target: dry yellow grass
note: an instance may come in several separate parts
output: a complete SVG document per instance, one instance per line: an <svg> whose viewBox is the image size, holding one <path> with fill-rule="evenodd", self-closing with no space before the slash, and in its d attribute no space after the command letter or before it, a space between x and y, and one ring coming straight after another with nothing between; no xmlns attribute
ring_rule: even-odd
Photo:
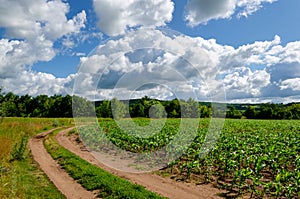
<svg viewBox="0 0 300 199"><path fill-rule="evenodd" d="M2 160L4 158L8 157L13 144L12 140L4 137L0 137L0 160Z"/></svg>

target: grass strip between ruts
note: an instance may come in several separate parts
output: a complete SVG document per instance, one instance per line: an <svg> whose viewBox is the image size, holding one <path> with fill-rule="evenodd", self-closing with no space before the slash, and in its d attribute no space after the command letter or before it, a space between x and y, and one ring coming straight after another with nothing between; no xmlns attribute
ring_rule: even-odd
<svg viewBox="0 0 300 199"><path fill-rule="evenodd" d="M68 174L85 188L90 191L99 190L98 196L102 198L120 198L124 199L128 198L164 198L159 195L155 193L148 191L144 187L140 185L134 184L126 180L112 174L80 158L58 144L54 137L61 130L58 130L51 133L44 142L44 144L48 152Z"/></svg>

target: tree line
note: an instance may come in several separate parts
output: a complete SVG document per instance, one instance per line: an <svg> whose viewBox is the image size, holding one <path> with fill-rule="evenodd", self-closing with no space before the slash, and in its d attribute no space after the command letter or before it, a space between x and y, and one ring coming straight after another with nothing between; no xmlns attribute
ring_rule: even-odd
<svg viewBox="0 0 300 199"><path fill-rule="evenodd" d="M248 106L243 114L246 118L251 119L300 119L300 103L292 103L284 105L285 104L278 104L264 103L266 104L261 104L254 106L252 105Z"/></svg>
<svg viewBox="0 0 300 199"><path fill-rule="evenodd" d="M47 117L51 118L66 117L72 117L72 97L69 95L64 96L60 95L49 96L45 95L41 95L34 97L27 95L20 96L16 95L11 92L6 94L0 93L0 116L9 117Z"/></svg>
<svg viewBox="0 0 300 199"><path fill-rule="evenodd" d="M97 117L110 118L137 117L145 117L160 118L164 117L173 118L183 118L181 117L196 118L223 117L241 119L239 118L258 119L300 119L300 103L282 104L271 104L271 103L251 105L233 104L229 104L224 110L223 104L200 103L192 99L184 100L180 99L166 100L162 100L152 99L146 96L140 99L124 101L116 99L91 102L81 97L66 95L65 96L59 95L49 96L45 95L41 95L34 97L27 95L20 96L16 95L11 92L7 93L3 93L0 87L0 116L5 117L50 117L54 118L65 117L73 117L73 111L75 111L77 116L81 114L84 116L92 116L96 114ZM76 103L76 107L71 107L74 100ZM87 111L89 115L86 115Z"/></svg>

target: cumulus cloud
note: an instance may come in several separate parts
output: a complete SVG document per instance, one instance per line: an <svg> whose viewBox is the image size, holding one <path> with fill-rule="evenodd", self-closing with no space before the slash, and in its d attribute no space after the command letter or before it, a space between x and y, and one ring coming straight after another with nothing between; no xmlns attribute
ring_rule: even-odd
<svg viewBox="0 0 300 199"><path fill-rule="evenodd" d="M34 96L38 95L45 94L50 96L56 94L67 94L67 93L71 94L71 90L69 89L70 84L75 76L71 75L65 78L57 78L51 74L24 70L19 72L15 75L18 77L10 77L3 79L0 78L0 85L4 85L3 89L7 92L12 90L16 94L21 95L28 94Z"/></svg>
<svg viewBox="0 0 300 199"><path fill-rule="evenodd" d="M190 37L182 36L178 36L171 38L159 30L151 29L139 29L131 32L118 39L111 40L106 43L99 46L90 57L81 57L80 72L85 74L98 75L98 82L89 82L94 85L89 87L99 88L99 93L103 93L103 90L111 89L114 90L123 89L129 92L136 91L143 96L148 92L156 93L155 91L160 90L161 96L170 97L170 89L179 95L178 98L187 98L193 91L192 79L199 79L201 75L205 77L216 65L202 48L195 46L204 44L204 40L199 40L196 44ZM163 92L161 86L168 88ZM189 88L184 91L181 88ZM80 90L82 86L78 85ZM195 48L188 48L193 46Z"/></svg>
<svg viewBox="0 0 300 199"><path fill-rule="evenodd" d="M279 62L267 68L267 72L271 74L272 74L271 79L272 82L276 82L278 85L278 83L288 79L293 79L299 77L300 77L300 62L295 62L291 63L285 62Z"/></svg>
<svg viewBox="0 0 300 199"><path fill-rule="evenodd" d="M55 56L55 52L53 48L53 43L41 36L36 38L36 39L33 43L29 43L25 41L14 40L2 39L0 41L0 56L1 60L0 67L0 78L3 78L15 76L17 71L24 70L25 65L31 65L37 61L49 61Z"/></svg>
<svg viewBox="0 0 300 199"><path fill-rule="evenodd" d="M141 26L151 27L164 26L168 22L172 20L172 15L174 8L174 3L170 0L126 0L128 1L116 0L113 1L109 0L94 0L93 3L95 11L99 19L98 27L104 32L109 35L117 35L125 33L128 27L132 27Z"/></svg>
<svg viewBox="0 0 300 199"><path fill-rule="evenodd" d="M236 68L233 73L226 75L223 81L225 86L226 90L231 91L226 95L230 98L238 98L244 96L256 97L261 95L261 89L269 85L270 83L270 74L268 73L264 70L260 70L253 72L252 72L250 68L242 67L240 68Z"/></svg>
<svg viewBox="0 0 300 199"><path fill-rule="evenodd" d="M177 97L186 99L190 97L208 101L214 99L225 101L223 93L225 88L228 102L244 98L269 100L268 97L272 96L279 100L290 99L294 96L300 95L296 82L300 76L300 68L298 42L292 42L282 47L279 36L275 36L272 41L259 41L238 47L220 45L214 39L206 40L200 37L191 37L183 35L170 36L161 30L143 29L131 30L124 36L110 40L103 44L98 46L90 57L81 57L81 63L80 72L89 76L89 86L80 87L84 93L100 98L105 96L109 98L115 95L123 98L134 96L142 97L151 91L151 96L166 99ZM287 91L289 87L293 92ZM91 88L90 92L85 88Z"/></svg>
<svg viewBox="0 0 300 199"><path fill-rule="evenodd" d="M273 56L277 58L278 60L278 52L275 54L271 53L274 48L283 48L280 44L280 38L279 36L275 36L273 41L257 41L252 44L248 44L244 45L241 46L236 49L232 49L225 52L221 55L221 60L223 67L221 68L226 69L227 66L228 68L239 67L242 65L260 64L271 65L275 63L278 63L280 61L275 59L273 60L269 57Z"/></svg>
<svg viewBox="0 0 300 199"><path fill-rule="evenodd" d="M34 72L24 68L25 65L32 65L38 60L49 61L56 55L52 40L43 36L36 37L31 44L28 40L6 39L0 39L0 56L2 61L0 65L0 85L4 86L4 91L13 91L18 94L50 94L61 93L76 94L93 99L106 99L116 97L123 99L142 97L146 95L154 98L165 99L195 97L202 101L209 101L213 99L220 101L228 101L232 102L247 98L255 102L260 100L267 101L272 97L280 102L286 102L300 95L299 91L300 65L300 42L291 42L283 46L280 41L280 37L276 35L272 41L259 41L238 47L220 45L214 39L206 40L200 37L192 37L170 33L166 30L140 28L136 30L129 30L126 35L112 39L98 46L90 56L81 55L79 72L66 78L56 78L50 74ZM224 88L227 94L227 99L224 98ZM71 90L75 83L75 93ZM257 64L261 67L256 68Z"/></svg>
<svg viewBox="0 0 300 199"><path fill-rule="evenodd" d="M300 78L295 78L291 79L288 79L281 82L280 89L282 90L286 89L290 89L294 91L300 91Z"/></svg>
<svg viewBox="0 0 300 199"><path fill-rule="evenodd" d="M186 13L185 18L190 26L196 26L200 24L205 24L209 21L213 19L227 19L231 17L236 14L239 17L244 16L246 17L251 14L258 10L262 7L263 3L272 3L278 0L274 0L230 0L189 0L185 8Z"/></svg>
<svg viewBox="0 0 300 199"><path fill-rule="evenodd" d="M227 97L230 100L246 98L253 99L260 99L270 101L271 96L276 102L287 102L283 99L294 99L291 97L299 95L299 91L295 86L295 80L300 77L300 53L300 46L298 41L288 43L285 46L281 45L279 36L275 36L273 41L258 41L252 44L248 44L226 52L220 57L222 68L221 74L225 76L224 80L228 93ZM244 70L252 72L245 75ZM241 66L243 70L240 69Z"/></svg>
<svg viewBox="0 0 300 199"><path fill-rule="evenodd" d="M293 102L300 102L300 95L295 95L293 96L277 97L271 96L273 97L268 97L250 98L252 97L247 98L241 97L243 98L232 99L227 101L227 103L234 103L251 104L268 103L280 103L287 104Z"/></svg>
<svg viewBox="0 0 300 199"><path fill-rule="evenodd" d="M250 15L258 10L262 7L264 3L272 3L278 1L276 0L250 0L252 1L246 0L237 0L236 3L238 7L242 8L242 9L238 14L239 18L241 16L248 17L246 16Z"/></svg>
<svg viewBox="0 0 300 199"><path fill-rule="evenodd" d="M81 57L81 63L80 72L94 75L98 74L99 82L89 82L94 85L89 87L92 93L97 87L99 93L108 92L107 90L116 90L123 89L130 93L136 91L135 95L140 94L142 98L146 92L156 93L155 90L160 90L160 97L170 98L170 96L186 99L190 97L196 97L207 100L210 100L209 96L217 97L217 93L222 93L217 88L222 89L222 82L214 80L216 79L219 63L219 53L223 53L229 49L234 49L231 47L218 45L215 40L206 40L200 37L194 38L182 35L171 37L159 30L151 29L140 29L132 31L120 38L111 40L97 47L93 54L89 57ZM149 84L153 85L153 83L157 84L150 89L143 86ZM160 86L165 86L167 89L163 92ZM79 85L79 90L83 88ZM139 87L148 89L138 89ZM122 99L126 96L122 94ZM84 92L88 91L84 88Z"/></svg>
<svg viewBox="0 0 300 199"><path fill-rule="evenodd" d="M185 18L191 26L195 26L202 23L204 24L211 20L212 19L228 18L233 14L236 7L236 5L235 0L225 0L227 1L213 0L208 1L206 0L189 0L187 4L185 9L186 9L187 14Z"/></svg>
<svg viewBox="0 0 300 199"><path fill-rule="evenodd" d="M80 33L81 28L85 28L86 16L85 11L82 11L76 15L69 19L68 19L66 15L69 11L69 5L59 0L52 1L36 0L26 0L20 1L14 0L8 1L4 0L0 0L0 27L4 29L4 37L0 41L0 57L1 61L0 66L0 79L5 78L16 78L17 80L21 72L31 74L29 72L30 66L39 61L49 61L54 58L57 53L53 43L64 36ZM9 80L2 80L2 84L6 88L11 87L7 85ZM72 45L71 42L64 41L65 45L68 46Z"/></svg>
<svg viewBox="0 0 300 199"><path fill-rule="evenodd" d="M20 1L14 0L8 1L4 0L0 0L0 27L5 28L6 36L8 37L25 39L29 40L42 35L46 38L50 40L54 40L63 36L69 33L79 32L78 31L85 26L86 16L85 10L79 13L71 19L67 19L66 15L69 11L69 5L59 0L55 1L33 0L28 0Z"/></svg>

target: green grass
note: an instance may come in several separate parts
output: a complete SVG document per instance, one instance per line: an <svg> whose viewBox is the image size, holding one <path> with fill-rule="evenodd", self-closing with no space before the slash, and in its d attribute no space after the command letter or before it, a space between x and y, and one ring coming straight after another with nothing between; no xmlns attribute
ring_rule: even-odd
<svg viewBox="0 0 300 199"><path fill-rule="evenodd" d="M48 152L49 152L54 159L58 161L62 168L66 170L69 174L71 176L86 189L91 191L95 190L99 190L99 197L104 198L133 198L137 199L142 198L163 198L155 193L150 192L140 185L134 184L130 182L105 171L102 169L85 161L62 147L55 141L54 136L58 131L54 131L53 133L48 136L44 143Z"/></svg>
<svg viewBox="0 0 300 199"><path fill-rule="evenodd" d="M20 118L4 118L0 123L0 198L65 198L56 188L43 172L42 172L34 161L27 147L28 139L38 133L56 126L65 125L70 125L72 121L71 119L62 119Z"/></svg>
<svg viewBox="0 0 300 199"><path fill-rule="evenodd" d="M3 187L1 188L0 198L51 198L56 199L65 198L56 188L49 180L45 174L41 171L36 163L32 161L32 157L28 156L29 157L22 161L17 161L13 163L10 168L7 168L6 172L2 172L3 176L1 175L1 183Z"/></svg>

